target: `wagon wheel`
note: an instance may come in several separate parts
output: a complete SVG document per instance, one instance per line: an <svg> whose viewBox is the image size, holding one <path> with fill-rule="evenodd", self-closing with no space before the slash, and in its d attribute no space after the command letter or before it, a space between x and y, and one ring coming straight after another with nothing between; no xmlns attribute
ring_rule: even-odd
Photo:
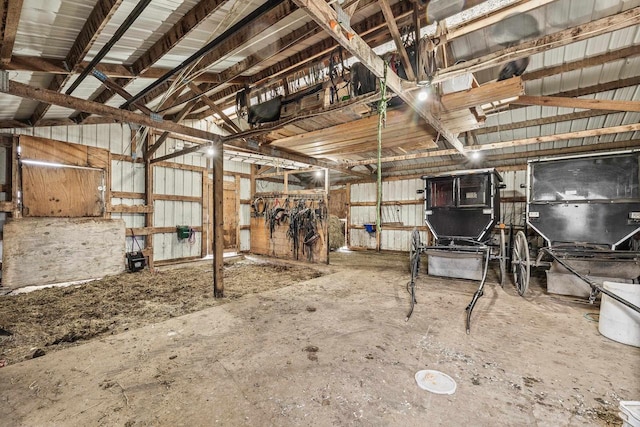
<svg viewBox="0 0 640 427"><path fill-rule="evenodd" d="M530 261L528 243L525 234L519 230L515 237L512 255L512 267L514 275L514 281L519 295L523 296L528 287L530 278Z"/></svg>
<svg viewBox="0 0 640 427"><path fill-rule="evenodd" d="M500 286L504 288L504 284L506 275L506 263L507 259L506 246L506 241L504 228L500 228L500 245L499 262L499 266L500 272L499 270L500 277L499 275L499 280Z"/></svg>
<svg viewBox="0 0 640 427"><path fill-rule="evenodd" d="M418 275L420 263L420 250L421 246L420 235L418 230L414 228L411 235L410 258L410 271L413 279Z"/></svg>

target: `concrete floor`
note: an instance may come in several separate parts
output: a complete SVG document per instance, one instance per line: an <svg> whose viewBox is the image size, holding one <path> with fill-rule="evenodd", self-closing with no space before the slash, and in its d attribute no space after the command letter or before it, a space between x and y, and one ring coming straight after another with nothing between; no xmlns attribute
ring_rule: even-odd
<svg viewBox="0 0 640 427"><path fill-rule="evenodd" d="M547 426L617 424L618 400L640 400L640 349L620 344L601 336L589 313L597 313L597 307L571 299L548 295L534 282L527 298L519 297L509 283L504 289L490 282L474 311L471 335L465 333L463 312L478 284L474 282L420 276L418 283L418 304L410 321L404 322L408 307L406 255L355 253L331 254L331 274L289 287L246 297L230 303L0 369L0 424L9 426L70 425L122 425L327 426L338 425L395 426L457 425L464 426L526 425ZM435 395L418 388L413 376L420 369L437 369L456 379L458 389L454 395Z"/></svg>

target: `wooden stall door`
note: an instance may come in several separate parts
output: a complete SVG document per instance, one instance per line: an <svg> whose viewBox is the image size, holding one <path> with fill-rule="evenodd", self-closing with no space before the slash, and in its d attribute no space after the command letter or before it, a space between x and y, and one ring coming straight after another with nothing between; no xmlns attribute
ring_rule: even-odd
<svg viewBox="0 0 640 427"><path fill-rule="evenodd" d="M99 169L64 167L57 167L22 164L23 199L23 216L28 217L101 217L104 213L103 187L105 180L105 174L103 170Z"/></svg>
<svg viewBox="0 0 640 427"><path fill-rule="evenodd" d="M239 212L237 212L237 191L235 182L230 182L224 181L223 201L224 229L224 249L238 249L237 234L237 230L239 222ZM208 237L207 248L208 254L213 254L213 224L209 219L206 225L208 229ZM208 197L207 207L208 211L207 215L210 219L213 211L213 197ZM212 181L208 178L206 186L207 194L212 195L213 187Z"/></svg>

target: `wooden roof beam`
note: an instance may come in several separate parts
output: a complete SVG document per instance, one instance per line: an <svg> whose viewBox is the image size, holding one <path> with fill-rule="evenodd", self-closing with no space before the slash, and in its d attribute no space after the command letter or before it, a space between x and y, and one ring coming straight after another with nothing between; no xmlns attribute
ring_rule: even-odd
<svg viewBox="0 0 640 427"><path fill-rule="evenodd" d="M365 65L377 78L384 78L386 66L383 61L366 43L360 36L351 32L352 28L343 26L349 35L345 35L340 25L336 27L339 31L334 31L330 23L339 21L337 14L329 5L322 0L293 0L303 9L340 44ZM424 104L420 103L413 92L405 91L402 86L402 80L392 70L386 69L386 82L389 88L393 91L409 105L439 133L459 152L464 155L466 150L456 136L443 126L441 122L437 119L426 109Z"/></svg>
<svg viewBox="0 0 640 427"><path fill-rule="evenodd" d="M205 69L228 54L243 46L246 42L257 36L267 28L274 25L295 11L296 7L288 0L269 0L214 39L189 58L190 59L197 55L201 55L196 65L191 69L191 73L196 73ZM169 73L175 73L180 67L185 68L189 65L186 59L181 64L135 95L146 105L165 92L169 86L167 80ZM260 25L252 25L259 21ZM234 27L242 27L237 29Z"/></svg>
<svg viewBox="0 0 640 427"><path fill-rule="evenodd" d="M3 9L4 19L2 23L3 34L2 35L2 43L0 47L0 62L4 64L8 63L10 61L14 45L23 4L23 0L3 0Z"/></svg>
<svg viewBox="0 0 640 427"><path fill-rule="evenodd" d="M223 144L269 156L327 168L355 176L365 176L365 174L349 170L336 163L324 161L276 149L272 147L261 147L255 142L232 136L225 137L211 132L189 127L169 121L161 120L155 120L146 115L86 100L46 89L38 88L14 81L9 79L9 84L4 93L20 97L48 103L103 116L124 123L133 123L143 126L189 137L193 141L199 141L203 144Z"/></svg>
<svg viewBox="0 0 640 427"><path fill-rule="evenodd" d="M210 99L205 95L200 98L206 104L217 114L219 115L224 122L228 125L236 132L240 132L242 131L239 126L228 117L215 103L215 102ZM193 83L189 83L190 89L197 95L201 94L203 93L198 86Z"/></svg>
<svg viewBox="0 0 640 427"><path fill-rule="evenodd" d="M388 28L400 55L408 80L412 81L416 79L408 54L403 43L402 38L388 0L378 0L379 5L387 23Z"/></svg>
<svg viewBox="0 0 640 427"><path fill-rule="evenodd" d="M220 7L229 0L202 0L191 9L168 31L146 51L131 65L132 79L122 79L115 82L122 87L126 86L135 76L151 77L149 74L151 65L155 63L165 55L180 42L194 29L203 21L220 8ZM108 101L112 96L111 92L100 91L94 96L94 100L104 103ZM77 115L80 123L86 118L86 115ZM166 71L161 74L152 77L159 78L166 73ZM136 105L144 104L145 103L141 102Z"/></svg>
<svg viewBox="0 0 640 427"><path fill-rule="evenodd" d="M640 123L635 124L625 125L604 128L592 129L567 133L536 137L520 139L508 141L477 145L473 146L473 151L484 151L511 148L522 146L574 139L613 134L640 131ZM383 163L398 161L413 160L427 158L453 155L458 154L455 150L439 150L410 154L399 156L391 156L382 158ZM377 162L377 159L369 159L360 161L344 162L343 165L347 167L360 165L373 164Z"/></svg>
<svg viewBox="0 0 640 427"><path fill-rule="evenodd" d="M567 45L602 35L621 29L640 24L640 6L620 13L583 24L535 39L527 41L515 46L511 47L476 58L439 70L434 77L433 83L437 83L463 75L493 67L507 62L526 57L551 49Z"/></svg>
<svg viewBox="0 0 640 427"><path fill-rule="evenodd" d="M122 3L122 0L99 0L93 9L76 38L63 63L69 74L54 76L48 87L49 90L60 91L70 79L74 72L78 70L80 64L93 45L102 30ZM40 103L36 107L29 121L35 125L40 122L51 106L50 104Z"/></svg>
<svg viewBox="0 0 640 427"><path fill-rule="evenodd" d="M608 110L635 112L640 112L640 101L621 101L596 99L572 98L545 96L530 96L522 95L512 104L529 105L534 105L585 109Z"/></svg>

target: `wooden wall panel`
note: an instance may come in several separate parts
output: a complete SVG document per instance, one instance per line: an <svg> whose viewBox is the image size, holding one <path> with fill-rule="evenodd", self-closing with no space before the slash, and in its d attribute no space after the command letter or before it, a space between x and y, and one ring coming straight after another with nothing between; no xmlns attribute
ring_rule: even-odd
<svg viewBox="0 0 640 427"><path fill-rule="evenodd" d="M104 171L100 170L69 168L58 168L24 164L22 168L23 198L23 215L30 217L98 217L103 215L104 209L103 197L99 187L104 185Z"/></svg>
<svg viewBox="0 0 640 427"><path fill-rule="evenodd" d="M289 229L289 219L274 227L273 235L270 230L269 225L264 216L251 217L251 252L257 254L294 260L306 261L314 263L328 263L329 258L328 225L328 218L321 220L316 220L316 226L319 237L311 247L312 249L310 258L307 251L307 247L303 244L304 236L300 235L300 245L297 255L293 249L292 240L288 238L287 234ZM314 201L313 209L318 207L318 200ZM297 197L305 198L301 195Z"/></svg>
<svg viewBox="0 0 640 427"><path fill-rule="evenodd" d="M347 218L347 193L346 188L344 189L331 190L329 194L329 214L337 216L339 218Z"/></svg>
<svg viewBox="0 0 640 427"><path fill-rule="evenodd" d="M56 283L96 278L120 273L125 271L124 255L125 251L125 224L123 220L83 218L25 218L9 220L4 226L3 269L3 286L12 289L26 286Z"/></svg>

